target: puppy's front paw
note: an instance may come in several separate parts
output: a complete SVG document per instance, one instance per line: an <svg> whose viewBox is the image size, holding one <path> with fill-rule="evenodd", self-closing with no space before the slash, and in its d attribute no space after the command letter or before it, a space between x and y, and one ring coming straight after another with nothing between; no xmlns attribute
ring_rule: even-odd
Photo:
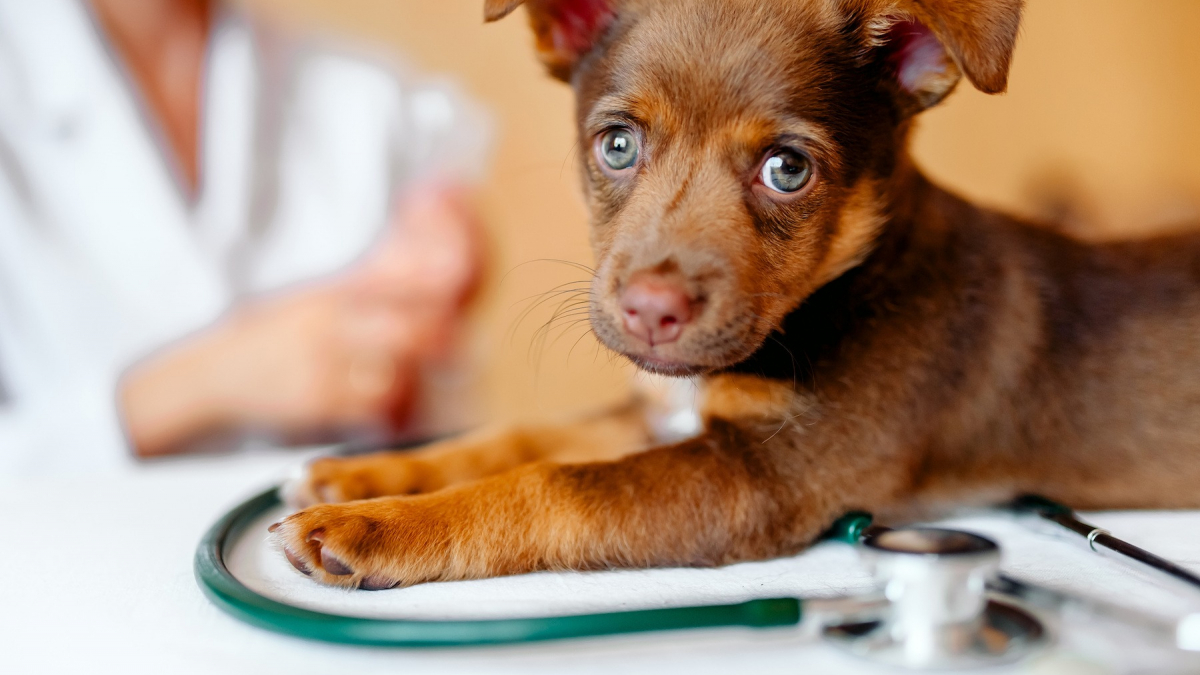
<svg viewBox="0 0 1200 675"><path fill-rule="evenodd" d="M416 460L398 453L380 453L358 457L323 457L310 462L284 484L281 494L285 503L293 508L298 509L324 503L338 503L384 496L415 494L423 491L422 477L427 473Z"/></svg>
<svg viewBox="0 0 1200 675"><path fill-rule="evenodd" d="M280 495L284 503L295 510L321 503L334 503L352 500L347 495L353 488L352 481L346 480L341 458L323 457L314 460L300 467L285 481L280 490Z"/></svg>
<svg viewBox="0 0 1200 675"><path fill-rule="evenodd" d="M385 589L443 578L447 570L449 538L447 526L418 498L382 498L345 504L327 504L311 507L290 516L269 528L287 559L301 572L327 584L370 590Z"/></svg>

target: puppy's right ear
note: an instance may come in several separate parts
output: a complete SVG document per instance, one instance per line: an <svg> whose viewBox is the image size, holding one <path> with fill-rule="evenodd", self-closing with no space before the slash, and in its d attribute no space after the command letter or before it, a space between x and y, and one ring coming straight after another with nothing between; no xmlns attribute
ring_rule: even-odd
<svg viewBox="0 0 1200 675"><path fill-rule="evenodd" d="M525 4L536 39L536 48L538 56L552 76L567 82L577 64L591 49L612 23L615 16L614 5L617 0L485 0L484 11L486 21L495 21L505 17L520 5Z"/></svg>

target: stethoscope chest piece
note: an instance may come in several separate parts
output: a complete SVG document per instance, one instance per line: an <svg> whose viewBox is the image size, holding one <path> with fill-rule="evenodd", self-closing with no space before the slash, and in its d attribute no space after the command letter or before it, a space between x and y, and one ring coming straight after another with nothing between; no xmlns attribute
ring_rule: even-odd
<svg viewBox="0 0 1200 675"><path fill-rule="evenodd" d="M825 636L834 644L858 656L899 667L927 669L948 669L995 665L1015 661L1040 648L1046 641L1046 632L1040 621L1020 608L987 598L986 584L998 571L1001 556L997 545L989 539L966 532L932 528L906 528L879 532L864 539L862 552L889 604L883 615L877 620L836 625L825 628Z"/></svg>

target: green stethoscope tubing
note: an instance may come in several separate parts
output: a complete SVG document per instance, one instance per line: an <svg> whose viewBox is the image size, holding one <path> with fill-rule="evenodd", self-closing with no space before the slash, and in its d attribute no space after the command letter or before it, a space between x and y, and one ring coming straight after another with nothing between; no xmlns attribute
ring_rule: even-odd
<svg viewBox="0 0 1200 675"><path fill-rule="evenodd" d="M504 644L666 630L724 627L766 628L798 625L802 614L802 600L795 598L757 599L735 604L654 609L565 616L487 620L434 621L377 619L330 614L296 607L270 599L248 588L234 577L225 564L225 553L253 521L281 503L276 487L243 502L214 524L203 538L195 555L194 571L201 588L218 607L241 620L266 629L303 638L346 644L400 647L439 647ZM855 543L872 521L868 514L852 513L839 520L831 531L832 538Z"/></svg>
<svg viewBox="0 0 1200 675"><path fill-rule="evenodd" d="M227 550L257 518L281 504L278 488L271 488L235 507L209 529L199 544L194 561L194 571L201 588L216 605L237 618L266 629L303 638L347 644L401 647L440 647L506 644L652 631L724 627L764 628L794 626L802 619L803 600L796 598L770 598L725 605L696 606L563 616L486 620L432 621L364 618L324 613L288 605L254 592L235 578L224 563ZM1020 511L1031 512L1081 534L1131 558L1197 585L1196 576L1167 561L1118 539L1075 518L1072 509L1041 497L1025 496L1013 505ZM857 545L866 535L887 529L873 526L871 514L851 512L836 520L825 537ZM1100 532L1112 542L1092 536Z"/></svg>

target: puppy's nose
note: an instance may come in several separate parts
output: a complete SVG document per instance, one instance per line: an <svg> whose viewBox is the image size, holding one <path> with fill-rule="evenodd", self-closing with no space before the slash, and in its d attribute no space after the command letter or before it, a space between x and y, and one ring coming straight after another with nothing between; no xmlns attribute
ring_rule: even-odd
<svg viewBox="0 0 1200 675"><path fill-rule="evenodd" d="M626 330L632 335L652 346L672 342L678 339L684 326L692 319L692 301L678 283L656 275L640 275L634 277L620 295L620 305Z"/></svg>

